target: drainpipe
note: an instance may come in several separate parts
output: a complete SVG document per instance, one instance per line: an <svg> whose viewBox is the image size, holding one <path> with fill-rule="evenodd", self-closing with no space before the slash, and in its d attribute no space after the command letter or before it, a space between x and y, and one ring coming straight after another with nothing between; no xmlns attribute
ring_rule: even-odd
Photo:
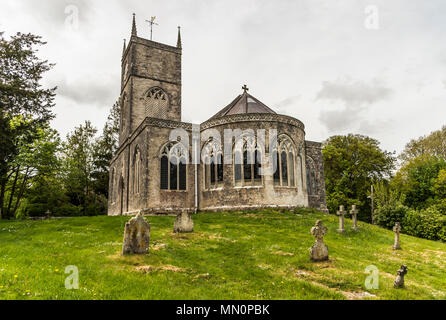
<svg viewBox="0 0 446 320"><path fill-rule="evenodd" d="M195 199L195 214L199 213L198 212L199 205L198 194L198 165L200 158L199 152L200 140L201 140L200 133L200 125L193 125L192 130L192 143L194 150L193 163L194 161L195 173L194 171L195 177L194 189L195 195L194 193Z"/></svg>

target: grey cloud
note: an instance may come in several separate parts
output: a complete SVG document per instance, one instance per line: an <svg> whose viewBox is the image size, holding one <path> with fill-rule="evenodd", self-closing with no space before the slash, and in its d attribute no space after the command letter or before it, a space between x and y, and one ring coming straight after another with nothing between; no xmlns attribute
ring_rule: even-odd
<svg viewBox="0 0 446 320"><path fill-rule="evenodd" d="M379 133L383 131L388 131L389 128L392 128L392 123L394 123L390 120L377 120L373 121L367 120L365 120L360 123L359 130L359 132L371 135Z"/></svg>
<svg viewBox="0 0 446 320"><path fill-rule="evenodd" d="M379 81L375 79L368 83L361 81L353 81L347 78L334 81L326 81L322 83L322 88L317 95L316 100L328 100L332 102L338 101L343 104L343 109L331 111L322 111L320 115L320 119L330 132L346 129L358 124L362 119L362 114L368 106L387 99L391 96L393 91L389 88L385 86Z"/></svg>
<svg viewBox="0 0 446 320"><path fill-rule="evenodd" d="M317 96L317 99L339 100L343 102L347 105L362 105L366 103L371 104L387 99L392 94L392 90L386 87L377 80L373 80L371 83L367 83L359 81L353 81L349 79L343 79L335 81L324 81L323 86Z"/></svg>
<svg viewBox="0 0 446 320"><path fill-rule="evenodd" d="M94 105L100 108L106 107L109 108L111 103L119 98L116 96L120 89L116 87L116 80L112 77L109 78L101 81L98 83L94 79L90 79L90 81L82 80L72 83L68 83L65 78L61 78L56 82L58 87L57 94L66 98L72 100L76 103Z"/></svg>

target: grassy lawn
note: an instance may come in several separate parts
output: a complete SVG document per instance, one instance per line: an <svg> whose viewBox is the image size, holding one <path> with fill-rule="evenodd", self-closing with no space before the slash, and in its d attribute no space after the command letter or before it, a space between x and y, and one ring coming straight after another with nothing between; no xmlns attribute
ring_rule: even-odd
<svg viewBox="0 0 446 320"><path fill-rule="evenodd" d="M195 234L177 235L172 234L174 217L147 217L152 226L150 255L121 257L124 224L130 217L92 217L42 221L0 221L0 299L256 299L446 299L446 244L401 235L402 251L392 251L393 232L361 223L361 232L348 231L345 235L337 234L338 217L302 210L297 213L274 210L262 210L257 212L215 213L204 213L194 216ZM326 240L330 253L330 261L322 263L309 262L309 249L315 242L309 231L317 219L322 219L329 230ZM380 270L380 289L367 291L364 284L367 275L364 271L368 265L375 265ZM65 268L70 264L79 268L79 290L65 290ZM406 280L406 289L393 289L396 272L402 264L406 264L409 270ZM347 220L346 228L350 229L351 221Z"/></svg>

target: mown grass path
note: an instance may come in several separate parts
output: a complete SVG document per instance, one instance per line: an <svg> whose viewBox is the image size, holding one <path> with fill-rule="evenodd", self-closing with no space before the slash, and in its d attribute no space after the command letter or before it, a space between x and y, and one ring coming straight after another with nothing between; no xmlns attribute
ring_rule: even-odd
<svg viewBox="0 0 446 320"><path fill-rule="evenodd" d="M361 232L350 231L351 221L346 222L347 234L337 234L338 217L302 210L296 213L273 210L262 210L257 212L204 213L194 216L195 230L194 234L176 235L172 234L174 217L147 217L152 226L150 255L121 257L121 250L124 224L130 217L91 217L43 221L0 221L0 299L288 299L446 299L446 244L401 235L402 251L392 251L393 233L384 229L360 223ZM309 249L315 242L309 231L319 218L330 230L325 239L330 251L330 261L322 263L309 262ZM73 264L79 268L80 290L65 290L65 268ZM364 282L368 275L364 271L368 265L375 265L380 270L380 289L367 291ZM408 264L409 271L406 277L406 289L395 290L392 283L401 264Z"/></svg>

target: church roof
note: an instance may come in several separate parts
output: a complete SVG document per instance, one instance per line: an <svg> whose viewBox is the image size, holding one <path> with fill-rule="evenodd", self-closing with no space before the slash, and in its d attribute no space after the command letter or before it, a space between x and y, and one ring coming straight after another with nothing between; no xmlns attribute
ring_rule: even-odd
<svg viewBox="0 0 446 320"><path fill-rule="evenodd" d="M211 118L212 119L223 117L229 115L239 114L258 113L264 113L277 114L273 110L268 107L263 103L248 93L248 90L245 86L244 93L240 95L232 102L228 106L224 108Z"/></svg>

